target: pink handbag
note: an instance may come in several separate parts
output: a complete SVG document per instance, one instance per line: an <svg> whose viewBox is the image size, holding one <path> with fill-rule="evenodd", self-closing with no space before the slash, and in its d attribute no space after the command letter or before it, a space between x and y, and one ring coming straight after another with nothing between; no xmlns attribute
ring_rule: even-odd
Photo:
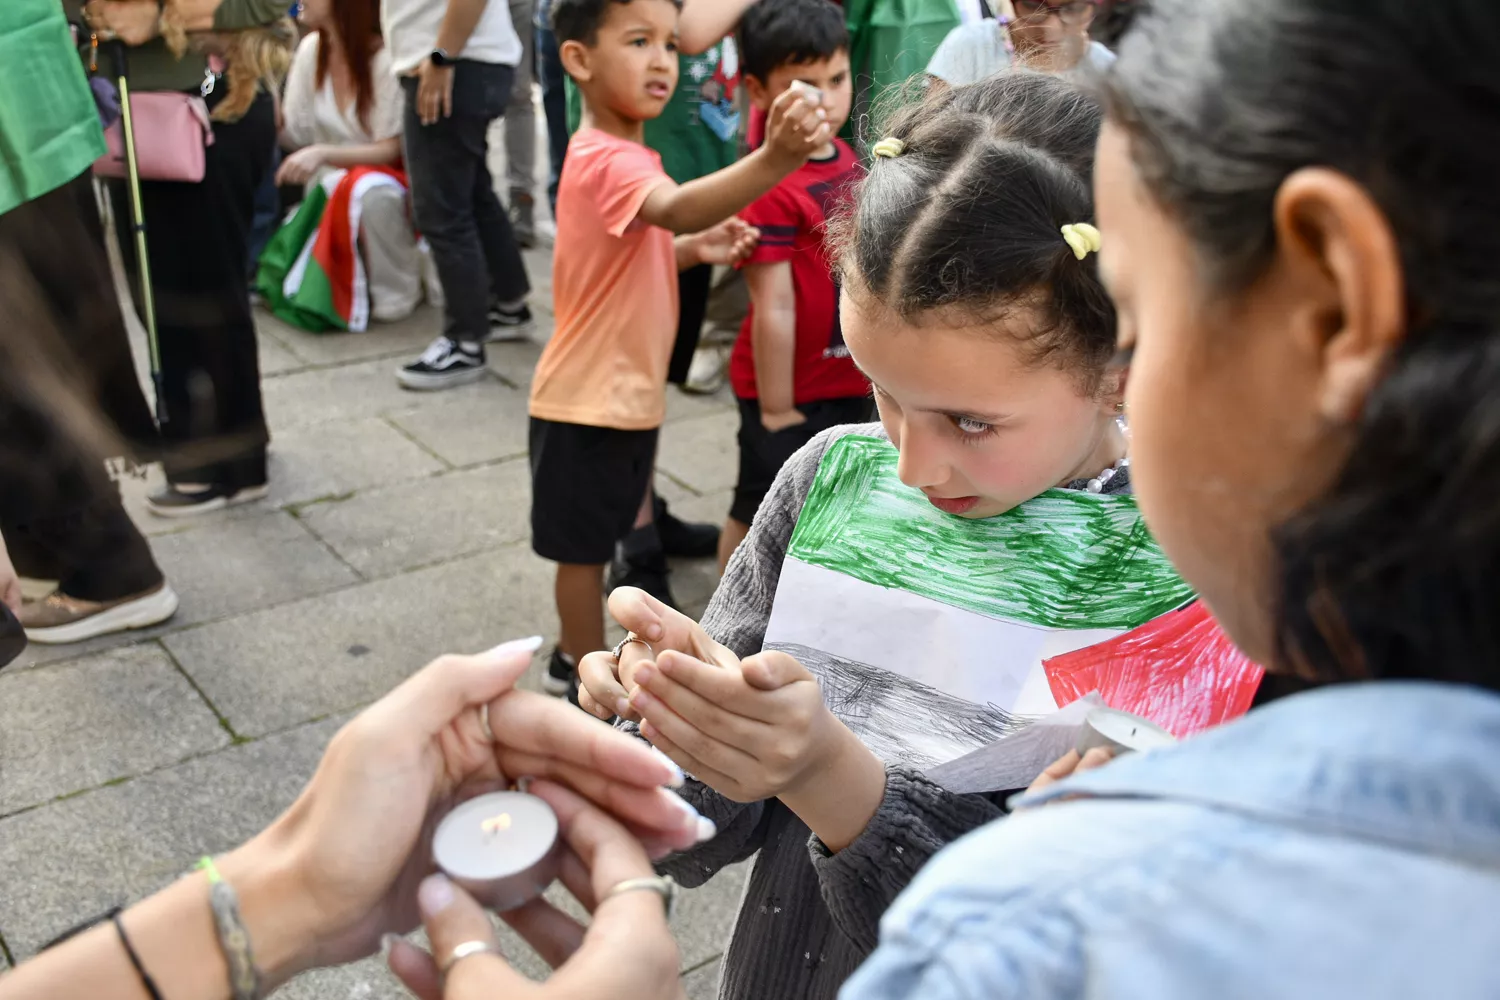
<svg viewBox="0 0 1500 1000"><path fill-rule="evenodd" d="M207 106L202 97L178 92L134 92L130 98L139 177L144 180L196 183L203 180L206 163L206 146L213 143L214 137ZM127 171L122 118L105 131L107 152L94 163L93 172L99 177L125 178Z"/></svg>

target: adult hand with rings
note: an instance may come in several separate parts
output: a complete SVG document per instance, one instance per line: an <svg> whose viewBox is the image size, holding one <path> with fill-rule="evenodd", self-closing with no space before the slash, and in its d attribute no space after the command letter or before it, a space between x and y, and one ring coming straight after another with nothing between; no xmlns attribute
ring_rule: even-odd
<svg viewBox="0 0 1500 1000"><path fill-rule="evenodd" d="M639 588L617 588L609 597L608 606L611 616L630 633L616 651L602 651L586 655L579 664L580 691L579 704L601 720L616 716L638 722L639 716L627 703L635 688L634 673L643 664L651 662L663 650L675 650L707 663L728 668L738 668L739 659L733 651L712 639L693 619L669 607Z"/></svg>
<svg viewBox="0 0 1500 1000"><path fill-rule="evenodd" d="M528 790L547 801L559 818L559 834L565 844L560 880L594 917L587 929L542 898L502 916L557 971L543 984L526 979L506 962L485 911L471 896L439 874L424 880L416 896L432 950L430 954L401 938L387 938L389 967L420 1000L495 1000L499 998L587 998L591 1000L680 998L683 994L679 973L680 955L668 926L668 902L676 889L670 881L654 875L649 857L627 828L577 794L547 781L536 781Z"/></svg>

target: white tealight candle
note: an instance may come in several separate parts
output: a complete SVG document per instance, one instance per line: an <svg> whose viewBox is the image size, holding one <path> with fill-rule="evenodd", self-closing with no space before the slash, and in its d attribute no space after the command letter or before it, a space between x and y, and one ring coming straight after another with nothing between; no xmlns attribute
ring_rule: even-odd
<svg viewBox="0 0 1500 1000"><path fill-rule="evenodd" d="M1095 747L1107 747L1117 754L1146 750L1175 743L1177 739L1170 733L1146 719L1121 710L1100 706L1091 710L1086 717L1075 746L1080 755Z"/></svg>
<svg viewBox="0 0 1500 1000"><path fill-rule="evenodd" d="M481 795L458 806L441 821L433 837L433 853L436 864L450 878L495 912L516 909L540 895L556 877L561 849L556 815L544 800L528 793L507 791Z"/></svg>

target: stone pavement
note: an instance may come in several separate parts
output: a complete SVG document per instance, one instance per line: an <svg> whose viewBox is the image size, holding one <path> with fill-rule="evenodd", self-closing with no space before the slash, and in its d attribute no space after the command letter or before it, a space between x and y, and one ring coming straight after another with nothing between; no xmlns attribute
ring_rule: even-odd
<svg viewBox="0 0 1500 1000"><path fill-rule="evenodd" d="M532 343L491 346L489 379L443 393L416 394L398 388L392 371L420 351L438 326L438 316L425 307L409 320L356 335L311 336L259 314L265 402L272 433L270 500L186 522L153 519L140 504L160 473L122 480L128 505L181 598L181 611L165 627L70 647L34 647L0 676L0 969L24 958L63 928L167 884L203 854L224 851L258 830L294 799L339 724L439 653L484 649L512 637L556 633L549 568L529 550L525 394L540 343L550 332L549 254L527 253L540 329ZM731 397L689 397L672 389L659 462L658 488L682 517L719 522L727 511L735 473L735 415ZM685 898L676 921L689 997L710 998L744 873L732 870ZM401 997L406 994L375 960L296 979L278 995L291 1000ZM679 565L672 582L687 611L698 614L716 583L713 565ZM506 951L520 967L539 975L545 966L514 938ZM539 686L540 658L522 686Z"/></svg>

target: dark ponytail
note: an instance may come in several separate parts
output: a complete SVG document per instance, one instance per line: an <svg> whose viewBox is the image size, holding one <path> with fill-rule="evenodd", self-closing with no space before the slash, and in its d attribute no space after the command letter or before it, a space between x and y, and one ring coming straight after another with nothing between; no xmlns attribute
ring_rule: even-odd
<svg viewBox="0 0 1500 1000"><path fill-rule="evenodd" d="M1018 308L1034 308L1037 325L1024 337L1030 360L1078 372L1091 392L1099 384L1114 349L1114 310L1098 278L1096 254L1079 261L1061 234L1062 226L1093 221L1091 175L1102 110L1098 102L1073 84L1055 77L1020 72L1005 74L971 86L941 90L896 111L878 135L902 140L904 151L895 158L877 158L859 188L854 209L834 228L844 283L871 296L904 320L917 321L925 314L943 312L986 323Z"/></svg>
<svg viewBox="0 0 1500 1000"><path fill-rule="evenodd" d="M1330 492L1278 530L1281 655L1323 679L1422 677L1500 687L1500 225L1500 4L1495 0L1153 0L1127 36L1107 84L1109 114L1129 133L1135 166L1145 185L1197 244L1209 277L1227 294L1241 290L1262 272L1275 247L1271 205L1288 174L1312 164L1336 169L1362 184L1388 217L1400 246L1409 310L1409 334L1363 411L1351 454Z"/></svg>

